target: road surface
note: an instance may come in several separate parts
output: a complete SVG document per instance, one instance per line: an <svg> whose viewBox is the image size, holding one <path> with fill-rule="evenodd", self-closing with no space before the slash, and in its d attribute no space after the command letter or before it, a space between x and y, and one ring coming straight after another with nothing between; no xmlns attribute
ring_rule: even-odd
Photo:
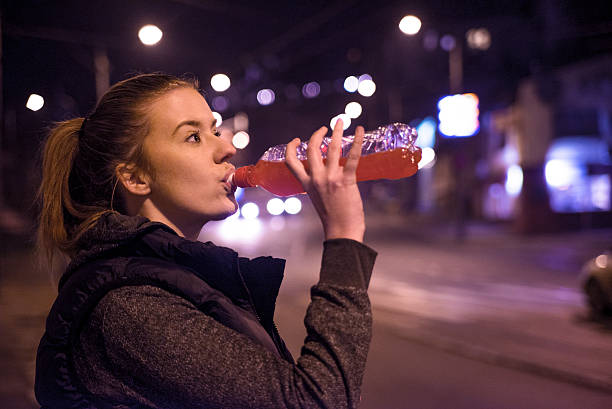
<svg viewBox="0 0 612 409"><path fill-rule="evenodd" d="M414 220L385 217L370 219L366 241L379 252L370 290L375 322L374 333L362 393L362 408L612 408L612 324L589 318L578 286L577 273L581 263L609 244L612 230L599 230L528 237L518 236L499 226L469 225L465 241L457 242L450 229L443 226L415 225ZM0 408L28 409L36 407L32 391L35 350L54 291L48 278L34 268L32 252L28 246L4 244L0 274L0 360L4 363L0 378ZM308 301L308 288L316 282L321 249L318 221L307 213L302 217L233 224L213 224L200 237L237 248L245 257L266 254L288 259L285 279L279 297L276 319L280 330L293 354L297 356L305 334L302 321Z"/></svg>

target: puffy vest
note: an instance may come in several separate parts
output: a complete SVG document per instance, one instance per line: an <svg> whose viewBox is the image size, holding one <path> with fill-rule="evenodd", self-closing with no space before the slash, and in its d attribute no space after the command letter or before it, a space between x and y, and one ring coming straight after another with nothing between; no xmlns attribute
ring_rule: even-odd
<svg viewBox="0 0 612 409"><path fill-rule="evenodd" d="M291 362L292 358L273 323L274 304L283 274L284 260L262 257L251 260L239 257L232 250L207 243L190 242L162 229L153 229L130 243L101 253L74 268L69 268L60 281L60 290L47 319L45 332L41 340L37 354L35 391L42 408L103 408L109 406L98 401L85 390L76 373L71 355L72 347L75 343L85 322L100 300L110 291L123 286L138 285L149 285L156 286L186 299L204 313L226 326L249 337L274 353Z"/></svg>

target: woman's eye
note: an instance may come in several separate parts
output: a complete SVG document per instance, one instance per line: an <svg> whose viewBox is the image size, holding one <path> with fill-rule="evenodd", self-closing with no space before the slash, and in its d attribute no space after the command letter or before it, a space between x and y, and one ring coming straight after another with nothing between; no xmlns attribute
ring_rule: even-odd
<svg viewBox="0 0 612 409"><path fill-rule="evenodd" d="M216 137L221 137L221 132L219 131L215 131L214 134Z"/></svg>
<svg viewBox="0 0 612 409"><path fill-rule="evenodd" d="M189 136L186 140L188 142L192 142L197 143L201 141L199 134L199 132L195 132L190 135Z"/></svg>

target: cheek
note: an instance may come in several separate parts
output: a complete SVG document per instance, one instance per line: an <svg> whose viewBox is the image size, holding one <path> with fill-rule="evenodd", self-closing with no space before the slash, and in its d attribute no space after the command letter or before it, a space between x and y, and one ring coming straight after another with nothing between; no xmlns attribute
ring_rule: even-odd
<svg viewBox="0 0 612 409"><path fill-rule="evenodd" d="M224 213L224 217L235 212L235 204L227 196L219 177L219 172L208 156L199 151L174 150L172 146L165 149L158 149L150 154L149 161L153 170L153 176L151 184L152 190L152 199L161 205L175 207L191 212L211 214Z"/></svg>
<svg viewBox="0 0 612 409"><path fill-rule="evenodd" d="M153 181L153 186L161 193L166 195L179 196L183 199L193 199L197 198L202 199L202 195L206 195L216 191L219 187L218 181L212 176L212 172L206 167L201 158L190 158L184 155L179 156L175 155L167 154L155 163L155 177Z"/></svg>

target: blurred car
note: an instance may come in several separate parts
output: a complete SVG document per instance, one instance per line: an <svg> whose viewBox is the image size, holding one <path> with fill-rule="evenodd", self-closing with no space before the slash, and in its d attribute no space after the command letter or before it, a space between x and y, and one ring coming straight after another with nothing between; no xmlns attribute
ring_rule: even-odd
<svg viewBox="0 0 612 409"><path fill-rule="evenodd" d="M612 248L591 259L583 266L581 274L582 286L586 294L587 300L590 307L593 312L599 315L608 314L612 314Z"/></svg>

